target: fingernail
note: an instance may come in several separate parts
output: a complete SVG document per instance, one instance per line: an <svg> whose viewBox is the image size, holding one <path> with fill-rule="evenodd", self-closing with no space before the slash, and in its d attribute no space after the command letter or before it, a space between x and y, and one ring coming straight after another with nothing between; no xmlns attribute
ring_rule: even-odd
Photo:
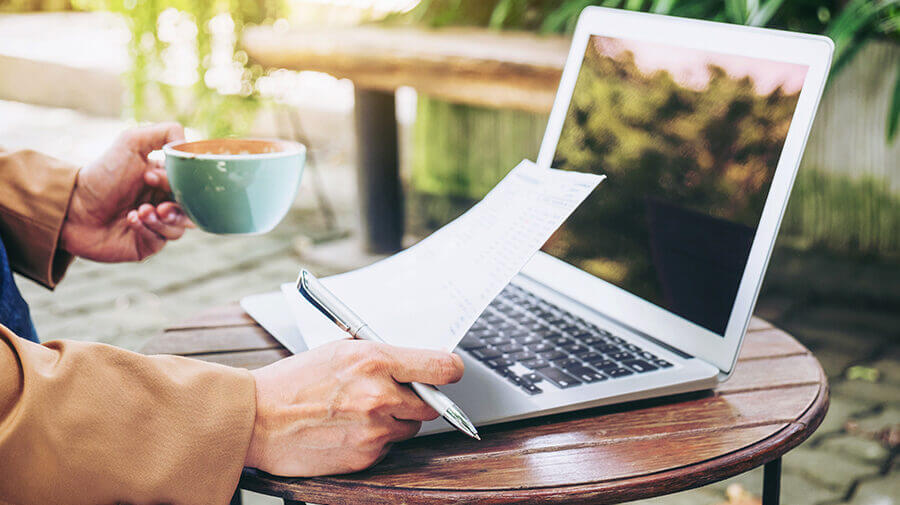
<svg viewBox="0 0 900 505"><path fill-rule="evenodd" d="M158 184L159 182L159 178L157 174L153 172L149 172L147 175L147 182L151 184Z"/></svg>
<svg viewBox="0 0 900 505"><path fill-rule="evenodd" d="M148 215L147 220L154 223L157 223L158 221L157 217L155 213L152 213Z"/></svg>

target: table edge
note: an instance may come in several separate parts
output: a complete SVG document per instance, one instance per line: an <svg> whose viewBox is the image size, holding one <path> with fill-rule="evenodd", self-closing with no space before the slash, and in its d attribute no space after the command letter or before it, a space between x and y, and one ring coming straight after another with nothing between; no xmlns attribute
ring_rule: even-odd
<svg viewBox="0 0 900 505"><path fill-rule="evenodd" d="M246 469L240 480L241 487L253 491L271 491L273 487L280 487L285 498L321 503L322 498L344 500L333 491L344 487L357 498L366 493L377 494L378 500L399 500L403 502L447 500L450 493L455 501L479 501L489 499L491 503L518 503L538 500L549 503L588 503L600 505L648 498L696 488L732 477L779 458L807 439L823 421L830 403L830 389L820 362L810 353L817 364L821 381L819 392L801 416L766 438L737 450L707 460L654 473L614 480L549 487L501 488L465 490L438 488L426 488L374 485L365 483L334 481L325 482L328 477L311 478L305 481L303 489L295 492L278 478L253 473L253 469ZM257 482L267 484L256 487Z"/></svg>

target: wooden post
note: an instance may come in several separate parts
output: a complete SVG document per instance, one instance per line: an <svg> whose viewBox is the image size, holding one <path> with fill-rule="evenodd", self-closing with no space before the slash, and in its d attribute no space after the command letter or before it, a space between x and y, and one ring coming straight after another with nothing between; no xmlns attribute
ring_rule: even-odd
<svg viewBox="0 0 900 505"><path fill-rule="evenodd" d="M357 166L358 188L365 247L370 252L379 254L392 253L400 250L404 226L402 194L399 173L398 140L394 93L355 88L355 122L357 141Z"/></svg>

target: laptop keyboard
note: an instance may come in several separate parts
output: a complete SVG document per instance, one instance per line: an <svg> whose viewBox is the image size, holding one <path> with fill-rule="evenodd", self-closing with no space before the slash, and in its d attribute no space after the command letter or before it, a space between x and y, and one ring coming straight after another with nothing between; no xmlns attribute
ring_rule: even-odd
<svg viewBox="0 0 900 505"><path fill-rule="evenodd" d="M542 383L549 383L562 389L650 372L674 366L670 363L610 332L580 318L517 286L510 284L489 305L460 342L458 347L485 364L499 375L531 395L543 393Z"/></svg>

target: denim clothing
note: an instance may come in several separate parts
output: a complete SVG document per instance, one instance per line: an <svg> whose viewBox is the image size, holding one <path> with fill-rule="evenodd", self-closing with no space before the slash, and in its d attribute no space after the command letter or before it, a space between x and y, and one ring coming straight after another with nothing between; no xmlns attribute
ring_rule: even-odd
<svg viewBox="0 0 900 505"><path fill-rule="evenodd" d="M0 236L0 323L20 337L36 342L40 342L31 319L28 306L22 297L15 283L9 263L6 251Z"/></svg>

